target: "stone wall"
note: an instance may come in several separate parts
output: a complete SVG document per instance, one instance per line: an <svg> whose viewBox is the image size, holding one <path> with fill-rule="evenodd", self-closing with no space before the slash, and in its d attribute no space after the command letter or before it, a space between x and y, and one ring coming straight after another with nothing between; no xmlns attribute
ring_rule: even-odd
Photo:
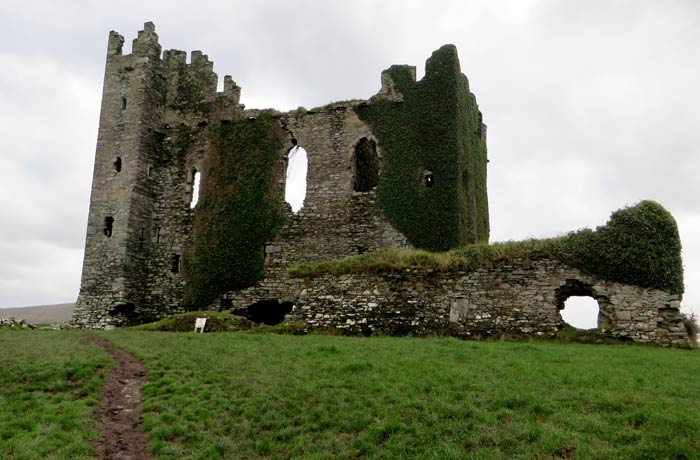
<svg viewBox="0 0 700 460"><path fill-rule="evenodd" d="M355 148L362 139L372 139L371 133L355 114L351 104L335 104L316 112L294 113L281 115L281 122L290 135L290 149L292 137L307 152L308 162L307 189L303 207L295 215L288 206L288 221L276 238L265 245L265 278L252 287L227 293L223 296L221 304L213 307L222 309L243 308L261 300L274 300L284 301L295 296L300 281L289 278L288 267L297 262L316 262L369 252L385 247L412 248L405 236L392 227L376 204L375 190L362 192L353 190ZM381 160L381 150L378 154Z"/></svg>
<svg viewBox="0 0 700 460"><path fill-rule="evenodd" d="M553 260L541 259L530 262L497 263L490 269L479 269L472 272L440 272L415 269L383 274L349 274L336 277L328 275L308 280L296 280L291 286L299 291L292 300L297 309L286 317L286 321L305 322L314 327L328 327L346 329L355 333L372 333L431 335L438 334L471 337L478 337L496 334L529 334L537 336L551 336L565 325L560 313L568 297L576 295L590 296L597 300L600 308L598 321L602 336L675 347L687 347L691 344L679 310L679 297L659 290L642 288L598 279Z"/></svg>

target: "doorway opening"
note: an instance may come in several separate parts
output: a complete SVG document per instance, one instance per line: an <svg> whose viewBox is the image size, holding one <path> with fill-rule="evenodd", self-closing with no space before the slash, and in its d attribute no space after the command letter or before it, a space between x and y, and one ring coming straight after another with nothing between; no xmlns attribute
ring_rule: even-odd
<svg viewBox="0 0 700 460"><path fill-rule="evenodd" d="M255 323L261 323L269 325L275 325L281 323L284 319L285 315L293 311L294 305L290 302L280 302L276 299L270 299L257 302L243 308L235 308L231 310L232 314L244 317Z"/></svg>

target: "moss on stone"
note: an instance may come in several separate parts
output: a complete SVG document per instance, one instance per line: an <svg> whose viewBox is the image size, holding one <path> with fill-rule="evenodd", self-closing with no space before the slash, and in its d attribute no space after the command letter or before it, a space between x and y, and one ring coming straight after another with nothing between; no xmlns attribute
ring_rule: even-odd
<svg viewBox="0 0 700 460"><path fill-rule="evenodd" d="M252 285L262 277L264 259L263 244L272 238L283 224L285 218L281 188L274 180L273 170L279 152L283 147L284 133L268 112L262 112L255 120L240 119L211 128L213 143L212 153L203 166L201 188L201 197L195 209L194 230L194 247L185 253L185 305L188 309L208 305L225 291L244 288Z"/></svg>
<svg viewBox="0 0 700 460"><path fill-rule="evenodd" d="M292 277L310 278L326 274L339 275L350 273L377 273L399 271L413 267L438 271L474 270L478 268L491 268L497 262L525 261L546 258L556 259L592 275L608 280L650 288L655 288L678 294L683 292L683 272L680 240L675 220L669 212L656 202L644 201L636 205L615 211L606 225L597 227L595 231L588 229L579 230L557 238L488 244L474 244L439 253L420 250L403 250L388 248L368 254L312 264L296 264L289 269Z"/></svg>
<svg viewBox="0 0 700 460"><path fill-rule="evenodd" d="M486 149L481 137L481 121L474 96L469 91L467 79L461 72L456 47L447 44L435 52L427 62L425 77L416 83L411 69L406 66L392 66L388 71L397 92L401 93L403 102L374 97L369 104L357 105L356 110L360 118L371 126L384 155L383 172L377 190L378 204L395 227L407 236L415 247L441 252L467 243L486 242L489 235L488 203L486 189ZM428 187L425 182L425 176L429 171L435 181Z"/></svg>

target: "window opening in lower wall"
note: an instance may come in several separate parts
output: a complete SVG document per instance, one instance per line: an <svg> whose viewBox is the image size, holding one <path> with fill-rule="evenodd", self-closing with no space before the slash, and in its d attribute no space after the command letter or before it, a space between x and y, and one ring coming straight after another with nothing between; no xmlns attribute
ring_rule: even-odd
<svg viewBox="0 0 700 460"><path fill-rule="evenodd" d="M598 318L600 309L597 301L593 298L589 296L570 296L564 303L564 307L560 312L563 320L574 328L586 330L594 329L599 327Z"/></svg>

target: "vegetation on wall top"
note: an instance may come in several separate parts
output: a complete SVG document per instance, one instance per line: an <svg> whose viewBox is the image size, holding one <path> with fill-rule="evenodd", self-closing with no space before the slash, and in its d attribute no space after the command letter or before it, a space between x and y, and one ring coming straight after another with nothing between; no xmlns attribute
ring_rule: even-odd
<svg viewBox="0 0 700 460"><path fill-rule="evenodd" d="M224 292L250 286L262 278L264 258L263 244L273 237L284 223L285 215L280 187L274 180L273 168L279 152L283 147L284 133L268 112L262 112L254 119L241 119L212 127L213 151L203 166L200 199L195 209L193 248L185 254L185 306L189 309L208 305Z"/></svg>
<svg viewBox="0 0 700 460"><path fill-rule="evenodd" d="M526 261L542 258L557 259L594 276L609 280L682 294L684 288L680 240L675 220L669 212L656 202L644 201L636 205L613 212L608 223L593 230L583 229L557 238L488 244L474 244L439 253L420 250L403 250L388 248L368 254L312 264L296 264L290 268L290 274L295 277L314 277L326 274L337 275L352 273L376 273L398 271L416 267L440 271L473 270L479 268L491 268L495 263L512 261L518 259Z"/></svg>
<svg viewBox="0 0 700 460"><path fill-rule="evenodd" d="M489 235L488 207L486 188L486 148L481 139L481 123L475 98L469 91L467 79L461 72L456 49L453 45L444 45L427 60L425 77L416 83L411 67L405 66L393 66L387 71L394 84L394 89L402 95L402 103L375 96L368 104L358 105L355 109L359 117L370 125L384 154L382 174L377 190L378 204L394 226L404 234L415 247L441 252L467 243L486 242ZM429 183L426 178L427 174L431 176Z"/></svg>

